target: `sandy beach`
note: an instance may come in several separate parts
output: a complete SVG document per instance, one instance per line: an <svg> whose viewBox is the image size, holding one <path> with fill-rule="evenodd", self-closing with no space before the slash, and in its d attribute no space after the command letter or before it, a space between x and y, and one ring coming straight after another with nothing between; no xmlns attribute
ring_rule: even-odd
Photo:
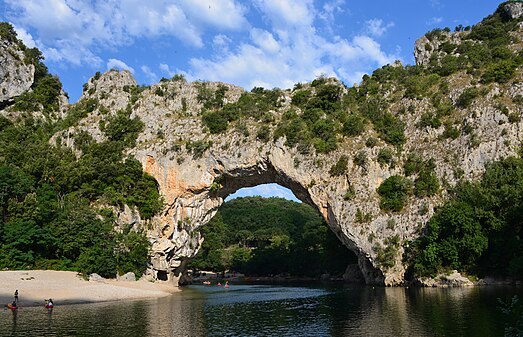
<svg viewBox="0 0 523 337"><path fill-rule="evenodd" d="M13 301L15 289L19 290L19 302L21 306L36 306L43 305L45 299L52 298L56 305L110 301L145 298L154 298L166 296L181 290L168 284L143 280L135 281L119 281L112 279L104 279L100 281L85 281L75 272L61 271L31 270L29 271L0 271L0 302L2 306Z"/></svg>

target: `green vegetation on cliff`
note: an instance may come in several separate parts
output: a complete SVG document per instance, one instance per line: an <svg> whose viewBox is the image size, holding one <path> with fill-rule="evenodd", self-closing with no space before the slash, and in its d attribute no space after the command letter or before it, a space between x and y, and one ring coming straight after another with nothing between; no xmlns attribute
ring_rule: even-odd
<svg viewBox="0 0 523 337"><path fill-rule="evenodd" d="M122 208L126 205L136 206L142 218L149 219L163 207L155 179L143 172L140 163L134 159L124 157L124 150L134 145L136 137L143 128L143 124L138 118L130 119L130 110L120 111L114 116L106 118L100 127L108 140L98 143L84 130L68 136L74 139L78 152L64 145L59 135L51 145L53 135L75 124L98 106L96 99L83 100L71 108L64 119L49 118L50 113L57 110L61 84L57 77L50 75L42 61L41 53L36 49L27 49L17 38L11 26L5 23L0 25L0 36L19 45L26 55L26 61L34 64L36 71L32 90L15 98L15 103L10 109L22 112L15 122L0 115L0 269L25 269L30 268L75 270L86 273L95 272L107 277L114 277L116 273L134 272L139 275L146 271L149 243L141 229L134 229L129 225L115 229L116 214L112 210ZM43 111L45 118L36 118L34 112Z"/></svg>
<svg viewBox="0 0 523 337"><path fill-rule="evenodd" d="M356 256L341 244L318 213L310 206L278 198L245 197L231 200L223 205L213 219L202 228L205 240L197 257L190 263L190 267L200 270L210 270L219 271L232 270L251 275L266 275L286 273L296 276L318 276L323 273L341 275L349 263L357 263Z"/></svg>
<svg viewBox="0 0 523 337"><path fill-rule="evenodd" d="M84 138L81 146L82 155L77 158L71 149L60 144L52 145L48 143L54 126L43 121L37 121L26 115L21 122L15 124L2 117L0 123L0 210L1 214L0 233L0 267L13 269L32 268L76 270L88 273L96 272L104 276L113 276L118 272L133 271L140 275L147 265L147 248L149 244L144 235L131 231L114 231L115 215L107 206L123 207L123 205L137 206L143 218L148 218L161 209L162 205L154 178L143 173L140 163L130 158L125 159L122 154L126 144L118 139L97 143L84 133L77 136ZM129 125L132 120L116 120L112 122Z"/></svg>
<svg viewBox="0 0 523 337"><path fill-rule="evenodd" d="M416 276L429 276L445 270L456 269L480 276L490 275L515 277L520 280L523 276L523 157L510 157L489 165L482 179L476 182L463 182L454 189L452 198L437 210L429 222L424 236L411 243L406 255Z"/></svg>

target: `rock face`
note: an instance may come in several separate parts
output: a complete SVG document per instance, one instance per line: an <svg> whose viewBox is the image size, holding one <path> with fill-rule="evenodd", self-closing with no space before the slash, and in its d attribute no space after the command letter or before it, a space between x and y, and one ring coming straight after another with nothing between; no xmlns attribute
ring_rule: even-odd
<svg viewBox="0 0 523 337"><path fill-rule="evenodd" d="M0 39L0 109L11 102L13 98L27 91L33 83L35 69L33 64L24 64L25 55L15 43L4 39Z"/></svg>
<svg viewBox="0 0 523 337"><path fill-rule="evenodd" d="M201 112L203 107L202 92L214 93L220 88L226 88L223 102L236 102L244 91L236 86L220 83L188 83L180 79L165 81L137 91L134 80L129 72L110 71L90 79L84 90L84 98L98 99L100 107L68 132L72 134L78 129L87 130L99 141L105 138L98 128L98 121L109 112L100 113L102 107L112 113L120 109L131 109L131 117L139 117L146 127L137 139L137 145L127 153L142 162L143 169L156 179L165 202L165 210L147 223L149 237L152 243L151 264L148 277L177 283L183 275L188 259L195 256L202 241L200 230L214 215L226 197L240 188L269 183L277 183L292 190L299 199L318 210L341 241L358 256L358 266L366 284L399 285L404 283L405 267L402 263L403 243L418 237L437 206L447 197L446 189L452 187L463 177L478 178L488 163L514 154L522 140L522 121L508 116L523 115L522 106L512 102L523 95L523 84L515 82L509 85L491 84L488 91L475 99L467 109L459 109L460 119L474 131L449 138L442 137L445 127L421 128L417 126L423 113L432 109L429 98L417 99L404 98L391 106L389 111L413 110L411 114L397 114L405 125L406 140L394 166L382 165L377 160L379 151L391 147L382 141L370 147L365 144L369 138L377 137L373 129L367 129L362 135L343 140L336 151L321 155L312 149L307 153L285 145L285 138L266 141L256 137L261 123L250 118L229 127L223 134L210 134L202 124ZM434 197L411 198L408 205L399 213L387 213L380 209L377 189L387 177L403 174L403 165L409 153L415 153L424 158L433 160L437 177L446 186ZM474 76L463 73L456 73L447 77L449 99L454 105L465 89L477 86ZM367 158L364 166L349 159L346 173L334 177L328 172L341 157L354 158L361 153ZM291 105L293 91L287 90L280 93L278 108L269 112L277 121L284 112L297 108ZM381 261L379 253L388 249L394 253L391 261ZM506 97L504 107L494 104L496 97ZM270 131L274 133L275 124L267 123ZM350 189L354 192L350 199L345 196ZM337 80L329 80L345 90ZM399 243L393 246L391 238L396 238Z"/></svg>
<svg viewBox="0 0 523 337"><path fill-rule="evenodd" d="M442 274L438 275L434 278L430 278L424 279L424 278L420 280L421 286L428 287L459 287L474 286L474 284L471 280L466 277L461 275L458 271L454 270L448 274Z"/></svg>
<svg viewBox="0 0 523 337"><path fill-rule="evenodd" d="M152 274L157 278L177 282L185 267L186 260L195 255L202 240L198 230L209 221L227 196L240 188L267 183L277 183L292 190L298 198L316 208L323 216L341 241L358 256L360 269L367 284L398 285L403 283L405 269L401 262L403 248L398 246L392 268L381 267L376 247L386 247L388 238L398 236L401 242L418 237L423 226L433 213L433 209L444 200L444 194L431 198L412 199L410 203L401 213L391 214L381 211L376 188L388 177L401 173L401 163L392 168L383 166L373 159L363 168L350 161L346 175L331 177L329 170L343 154L352 159L361 150L370 158L376 158L379 150L384 144L371 148L364 147L365 140L372 135L371 131L350 142L344 142L336 152L328 154L302 154L295 148L286 147L282 138L274 142L259 141L256 137L256 126L248 124L249 136L231 129L224 134L216 135L202 132L201 120L195 116L201 105L195 99L196 83L170 82L163 84L165 92L172 93L170 100L154 94L155 86L144 92L132 112L146 123L146 129L139 137L137 147L129 152L143 163L144 170L156 178L167 205L162 215L154 219L149 235L153 242L152 259ZM520 143L522 123L509 123L507 115L490 105L492 98L501 93L514 97L523 94L523 85L513 86L508 92L495 84L493 89L484 98L476 100L471 110L475 116L468 119L481 139L479 143L471 146L469 136L441 140L442 128L434 130L421 130L416 127L417 119L405 120L407 139L404 149L405 154L413 152L434 160L438 177L452 186L462 176L479 177L488 162L515 154L515 145ZM281 110L289 109L291 91L283 92ZM234 100L241 89L229 85L227 99ZM465 87L455 86L449 94L456 99ZM344 196L351 185L355 192L354 198L346 201ZM358 212L370 215L366 222L356 220ZM190 102L188 112L181 111L181 100ZM521 115L521 106L513 105L508 110ZM422 111L424 102L414 101L408 104L415 104ZM199 153L186 144L200 144ZM217 83L208 83L213 88Z"/></svg>
<svg viewBox="0 0 523 337"><path fill-rule="evenodd" d="M511 3L507 3L503 8L503 12L502 12L505 17L509 19L517 19L523 16L523 3L521 2L513 2Z"/></svg>

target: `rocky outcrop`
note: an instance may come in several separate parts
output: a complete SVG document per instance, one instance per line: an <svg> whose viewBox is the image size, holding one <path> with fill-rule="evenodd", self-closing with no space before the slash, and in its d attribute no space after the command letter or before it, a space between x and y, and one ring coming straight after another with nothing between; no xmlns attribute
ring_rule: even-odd
<svg viewBox="0 0 523 337"><path fill-rule="evenodd" d="M523 16L523 2L512 2L505 4L502 8L502 14L505 18L510 20L515 19L517 19Z"/></svg>
<svg viewBox="0 0 523 337"><path fill-rule="evenodd" d="M440 274L433 278L423 278L419 280L420 285L426 287L444 287L442 288L451 287L461 287L474 286L475 284L468 278L462 275L458 271L454 270L448 274Z"/></svg>
<svg viewBox="0 0 523 337"><path fill-rule="evenodd" d="M26 64L24 61L25 56L22 50L17 45L17 44L6 39L0 39L0 110L12 102L15 97L29 90L34 80L35 67L31 64Z"/></svg>

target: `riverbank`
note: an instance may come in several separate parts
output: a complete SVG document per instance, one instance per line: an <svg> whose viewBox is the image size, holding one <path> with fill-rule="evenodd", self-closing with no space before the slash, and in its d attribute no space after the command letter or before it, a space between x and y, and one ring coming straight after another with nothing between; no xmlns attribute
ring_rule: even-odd
<svg viewBox="0 0 523 337"><path fill-rule="evenodd" d="M96 281L85 281L77 272L38 270L31 270L27 271L0 271L0 302L2 306L13 301L14 293L18 288L20 306L36 306L43 305L45 299L53 298L55 305L125 300L129 299L154 298L167 296L181 290L169 284L158 282L150 282L145 280L133 281L126 281L111 279L103 279Z"/></svg>

